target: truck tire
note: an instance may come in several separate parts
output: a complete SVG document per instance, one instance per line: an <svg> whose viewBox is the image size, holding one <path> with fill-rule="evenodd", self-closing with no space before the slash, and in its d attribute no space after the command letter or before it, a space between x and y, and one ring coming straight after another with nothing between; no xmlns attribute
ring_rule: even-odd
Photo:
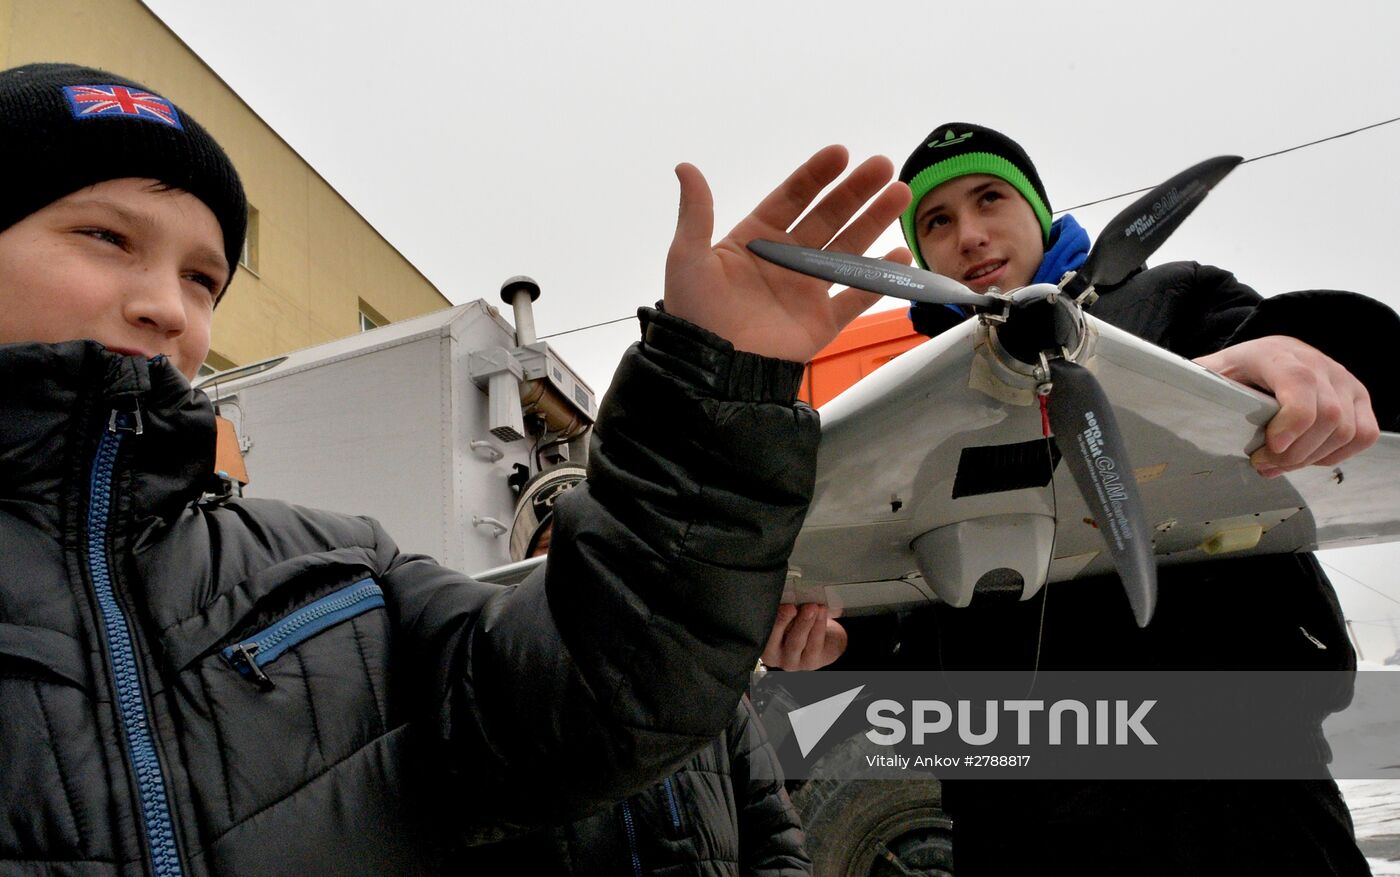
<svg viewBox="0 0 1400 877"><path fill-rule="evenodd" d="M952 822L941 809L941 787L938 780L924 777L901 779L842 779L856 774L866 755L875 750L862 734L843 742L814 765L814 776L793 794L793 800L802 817L814 874L835 877L953 877Z"/></svg>

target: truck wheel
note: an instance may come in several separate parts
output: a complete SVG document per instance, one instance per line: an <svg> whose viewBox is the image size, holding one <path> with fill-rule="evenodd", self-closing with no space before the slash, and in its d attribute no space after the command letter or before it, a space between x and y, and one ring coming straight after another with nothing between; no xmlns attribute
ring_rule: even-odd
<svg viewBox="0 0 1400 877"><path fill-rule="evenodd" d="M821 777L823 771L834 777L849 776L869 749L862 735L840 745L814 766L814 776L793 794L793 801L801 815L813 864L813 874L836 877L953 877L952 822L941 809L941 785L935 778L851 780Z"/></svg>
<svg viewBox="0 0 1400 877"><path fill-rule="evenodd" d="M935 780L817 780L806 782L793 799L802 815L815 874L840 877L951 877L954 871L950 821L939 806L939 783Z"/></svg>

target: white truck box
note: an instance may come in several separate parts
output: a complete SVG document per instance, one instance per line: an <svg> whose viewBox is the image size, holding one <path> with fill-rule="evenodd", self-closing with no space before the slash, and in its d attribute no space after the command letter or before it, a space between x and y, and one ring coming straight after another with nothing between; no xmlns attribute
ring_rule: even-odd
<svg viewBox="0 0 1400 877"><path fill-rule="evenodd" d="M234 423L250 477L243 494L378 518L404 551L431 555L453 569L472 571L506 564L514 496L507 482L517 464L535 469L530 457L539 438L529 435L510 441L511 428L492 431L486 385L478 356L473 377L473 354L509 352L550 372L547 379L591 421L596 407L591 390L540 343L517 349L514 331L495 308L480 300L217 375L201 384L223 415ZM573 460L581 461L584 438L569 445Z"/></svg>

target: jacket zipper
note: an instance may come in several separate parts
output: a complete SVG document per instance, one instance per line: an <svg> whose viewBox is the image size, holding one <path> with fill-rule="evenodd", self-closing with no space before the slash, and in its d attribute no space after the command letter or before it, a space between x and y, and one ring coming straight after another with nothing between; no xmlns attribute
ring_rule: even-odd
<svg viewBox="0 0 1400 877"><path fill-rule="evenodd" d="M165 783L147 717L148 713L131 634L126 618L115 597L111 575L108 532L115 481L115 464L124 433L140 435L143 430L139 408L129 412L113 410L94 459L90 486L87 542L89 571L100 612L104 635L109 651L119 717L137 783L142 822L154 873L158 877L179 877L182 873Z"/></svg>
<svg viewBox="0 0 1400 877"><path fill-rule="evenodd" d="M624 825L633 872L636 877L643 877L637 844L636 831L629 801L623 801L621 806Z"/></svg>
<svg viewBox="0 0 1400 877"><path fill-rule="evenodd" d="M673 787L672 777L667 777L664 781L664 785L671 815L673 829L680 830L680 819L677 799Z"/></svg>
<svg viewBox="0 0 1400 877"><path fill-rule="evenodd" d="M287 650L332 626L385 604L381 588L371 579L367 578L325 596L303 607L247 639L223 649L221 654L239 673L254 680L261 688L273 688L273 682L262 669Z"/></svg>

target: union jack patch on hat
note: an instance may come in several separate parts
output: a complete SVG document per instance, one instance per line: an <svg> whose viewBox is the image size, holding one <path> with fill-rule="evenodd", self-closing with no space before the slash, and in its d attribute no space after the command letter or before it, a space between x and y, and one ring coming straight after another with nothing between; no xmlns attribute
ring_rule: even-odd
<svg viewBox="0 0 1400 877"><path fill-rule="evenodd" d="M116 84L64 86L63 90L75 119L121 116L132 117L154 121L183 131L178 112L171 102L147 91Z"/></svg>

